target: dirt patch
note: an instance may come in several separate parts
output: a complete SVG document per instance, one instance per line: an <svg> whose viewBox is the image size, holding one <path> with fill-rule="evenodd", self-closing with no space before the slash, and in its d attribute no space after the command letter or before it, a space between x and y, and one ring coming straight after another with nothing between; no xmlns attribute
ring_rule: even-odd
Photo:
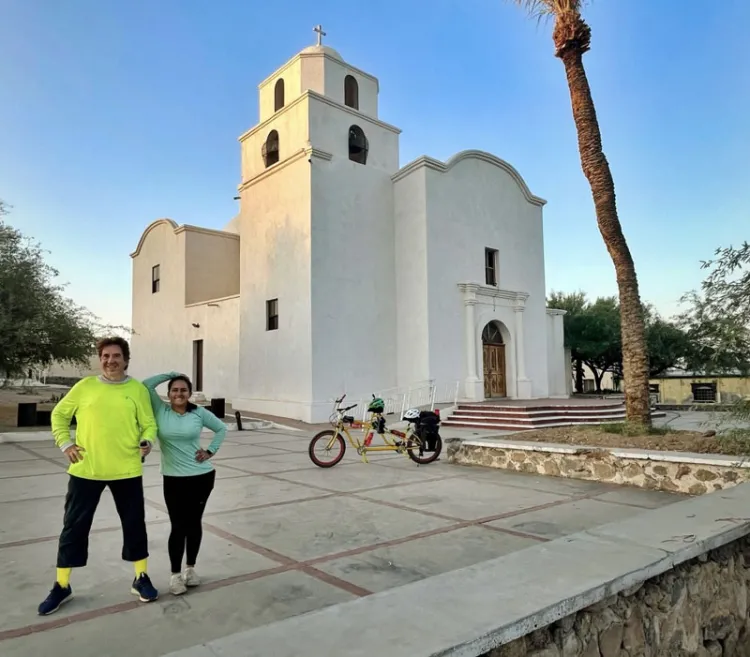
<svg viewBox="0 0 750 657"><path fill-rule="evenodd" d="M12 388L0 389L0 429L7 431L17 429L17 416L19 403L30 403L37 402L37 410L50 410L54 407L55 403L46 403L54 396L59 398L68 388L47 387L28 390L28 391Z"/></svg>
<svg viewBox="0 0 750 657"><path fill-rule="evenodd" d="M673 430L661 435L627 435L607 432L600 426L572 426L543 429L502 436L502 440L513 440L533 442L541 442L611 448L631 448L649 450L736 455L750 455L750 437L742 439L734 435L703 437L701 432Z"/></svg>

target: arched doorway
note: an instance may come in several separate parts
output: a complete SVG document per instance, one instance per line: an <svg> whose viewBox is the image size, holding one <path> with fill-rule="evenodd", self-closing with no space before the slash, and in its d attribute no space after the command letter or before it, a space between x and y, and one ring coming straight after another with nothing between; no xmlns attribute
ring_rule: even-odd
<svg viewBox="0 0 750 657"><path fill-rule="evenodd" d="M507 396L505 344L499 323L494 321L487 324L482 333L483 355L484 395L486 399Z"/></svg>

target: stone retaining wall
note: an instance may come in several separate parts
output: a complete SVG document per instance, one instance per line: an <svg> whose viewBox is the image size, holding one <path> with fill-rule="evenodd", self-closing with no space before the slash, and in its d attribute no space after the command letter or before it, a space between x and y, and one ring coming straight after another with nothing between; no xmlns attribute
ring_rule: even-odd
<svg viewBox="0 0 750 657"><path fill-rule="evenodd" d="M709 657L750 657L750 617L748 613L748 582L750 578L750 540L746 537L684 563L674 569L546 627L485 653L483 657L660 657L682 656Z"/></svg>
<svg viewBox="0 0 750 657"><path fill-rule="evenodd" d="M517 441L465 441L454 439L447 441L447 457L450 462L468 465L479 465L529 473L630 485L648 489L699 495L727 488L750 479L750 464L739 457L618 449L602 449Z"/></svg>

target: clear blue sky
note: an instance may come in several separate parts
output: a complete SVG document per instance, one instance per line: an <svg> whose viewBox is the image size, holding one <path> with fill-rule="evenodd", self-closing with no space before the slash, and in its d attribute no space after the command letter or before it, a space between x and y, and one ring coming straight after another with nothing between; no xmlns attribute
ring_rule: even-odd
<svg viewBox="0 0 750 657"><path fill-rule="evenodd" d="M535 194L544 197L548 288L567 291L584 289L592 296L616 293L613 269L597 229L589 189L581 172L563 67L553 56L549 24L540 26L504 0L383 0L366 4L338 0L263 2L241 0L0 0L0 197L14 206L9 222L44 243L74 298L110 322L130 322L131 253L143 229L157 217L221 229L236 213L236 186L239 180L238 136L257 122L257 83L315 39L311 28L320 21L328 34L326 42L340 51L346 60L380 78L380 118L401 128L401 164L423 154L443 159L464 148L490 150L516 166ZM750 66L745 43L750 7L746 0L676 2L668 0L597 0L585 12L593 31L592 49L585 60L616 185L620 218L636 261L643 297L670 315L680 294L700 284L699 262L717 247L748 239L750 230Z"/></svg>

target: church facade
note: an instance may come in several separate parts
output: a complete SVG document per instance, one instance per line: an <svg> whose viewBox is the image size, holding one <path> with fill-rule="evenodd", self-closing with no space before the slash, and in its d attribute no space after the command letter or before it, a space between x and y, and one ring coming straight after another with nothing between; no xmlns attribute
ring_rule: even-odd
<svg viewBox="0 0 750 657"><path fill-rule="evenodd" d="M336 50L318 44L304 49L259 85L259 123L240 137L241 169L238 215L221 231L157 220L146 228L133 254L132 374L140 378L158 371L183 370L207 397L225 397L237 409L315 422L329 418L332 400L345 392L355 400L383 390L405 389L429 380L445 385L457 383L460 399L567 397L568 386L561 311L546 309L543 234L543 200L533 194L513 166L484 151L463 151L444 163L426 156L399 167L399 129L378 118L379 80L345 62Z"/></svg>

